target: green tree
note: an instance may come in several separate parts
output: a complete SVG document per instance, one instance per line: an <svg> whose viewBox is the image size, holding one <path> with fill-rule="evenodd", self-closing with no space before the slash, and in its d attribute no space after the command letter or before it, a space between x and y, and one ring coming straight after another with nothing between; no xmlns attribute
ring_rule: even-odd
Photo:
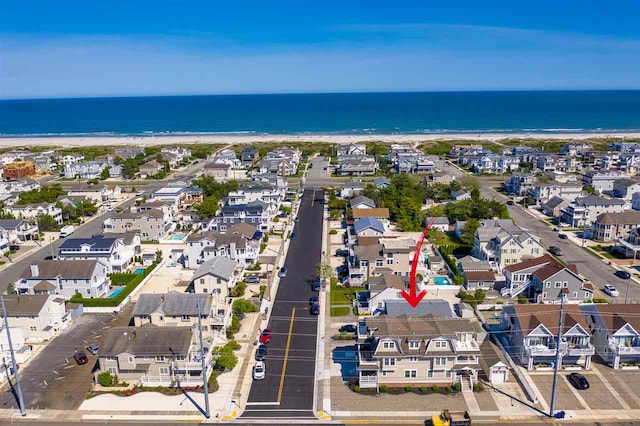
<svg viewBox="0 0 640 426"><path fill-rule="evenodd" d="M109 175L110 169L110 167L105 167L101 173L101 177L100 178L101 180L105 180L109 178L110 174Z"/></svg>
<svg viewBox="0 0 640 426"><path fill-rule="evenodd" d="M469 218L466 222L462 230L461 236L461 240L465 245L469 246L473 246L474 244L476 230L478 229L480 224L478 220L473 218Z"/></svg>
<svg viewBox="0 0 640 426"><path fill-rule="evenodd" d="M20 193L18 200L16 204L20 205L42 203L55 203L60 195L65 195L66 192L59 183L52 185L47 185L43 186L39 189L35 189L30 191Z"/></svg>
<svg viewBox="0 0 640 426"><path fill-rule="evenodd" d="M92 216L96 214L98 210L98 208L95 203L88 199L84 199L75 206L77 216Z"/></svg>
<svg viewBox="0 0 640 426"><path fill-rule="evenodd" d="M105 371L98 374L98 382L101 386L108 387L112 386L114 383L114 378L112 374L108 371Z"/></svg>
<svg viewBox="0 0 640 426"><path fill-rule="evenodd" d="M37 218L38 225L41 232L49 232L58 231L60 228L60 226L51 215L38 215Z"/></svg>
<svg viewBox="0 0 640 426"><path fill-rule="evenodd" d="M228 349L225 347L220 348L214 348L213 353L216 358L214 368L221 370L231 370L238 364L238 357L234 354L232 349Z"/></svg>
<svg viewBox="0 0 640 426"><path fill-rule="evenodd" d="M218 201L215 197L207 197L200 203L194 205L194 210L200 217L205 218L213 218L216 214L220 207Z"/></svg>
<svg viewBox="0 0 640 426"><path fill-rule="evenodd" d="M257 312L259 310L258 309L254 304L247 300L243 299L236 299L233 303L233 310L234 312L245 313Z"/></svg>

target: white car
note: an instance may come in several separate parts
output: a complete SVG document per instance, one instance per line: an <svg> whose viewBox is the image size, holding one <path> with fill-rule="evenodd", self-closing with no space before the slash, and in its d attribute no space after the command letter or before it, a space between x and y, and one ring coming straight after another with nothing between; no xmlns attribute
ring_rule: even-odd
<svg viewBox="0 0 640 426"><path fill-rule="evenodd" d="M617 290L613 285L609 284L605 284L604 287L604 292L613 297L617 297L619 296L619 292Z"/></svg>
<svg viewBox="0 0 640 426"><path fill-rule="evenodd" d="M266 367L264 362L262 361L257 361L253 368L253 379L256 380L262 380L265 378L266 372Z"/></svg>

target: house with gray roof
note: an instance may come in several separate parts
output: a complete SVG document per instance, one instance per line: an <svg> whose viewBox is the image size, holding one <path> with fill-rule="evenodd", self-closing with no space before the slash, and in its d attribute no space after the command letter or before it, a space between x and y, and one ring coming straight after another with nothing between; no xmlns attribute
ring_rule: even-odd
<svg viewBox="0 0 640 426"><path fill-rule="evenodd" d="M364 189L366 185L364 183L357 181L352 181L346 182L342 185L341 193L340 191L340 196L344 198L349 198L354 197L360 194Z"/></svg>
<svg viewBox="0 0 640 426"><path fill-rule="evenodd" d="M380 236L384 234L385 228L383 222L377 219L370 217L363 217L365 218L357 219L354 223L354 230L357 236Z"/></svg>
<svg viewBox="0 0 640 426"><path fill-rule="evenodd" d="M567 207L570 203L565 199L558 196L554 196L542 204L543 213L549 216L555 217L559 217L563 208Z"/></svg>
<svg viewBox="0 0 640 426"><path fill-rule="evenodd" d="M452 201L459 201L471 199L471 195L466 191L462 189L452 192L451 197Z"/></svg>
<svg viewBox="0 0 640 426"><path fill-rule="evenodd" d="M122 233L134 231L140 233L142 241L157 241L164 238L173 228L174 224L167 219L163 211L156 209L143 210L145 211L116 213L104 220L103 227L105 232L118 233Z"/></svg>
<svg viewBox="0 0 640 426"><path fill-rule="evenodd" d="M544 252L544 247L541 241L540 237L516 225L511 220L483 220L480 227L476 231L474 239L474 247L473 252L474 256L482 260L488 261L496 271L500 271L508 265L515 264L523 260L541 256Z"/></svg>
<svg viewBox="0 0 640 426"><path fill-rule="evenodd" d="M219 256L208 260L201 264L193 276L191 286L194 293L218 294L224 301L228 296L229 290L236 284L238 277L242 275L243 267L237 262L232 260L225 256Z"/></svg>
<svg viewBox="0 0 640 426"><path fill-rule="evenodd" d="M178 327L197 328L198 322L198 313L201 317L204 338L220 336L225 333L226 326L231 322L231 310L229 305L216 294L202 293L187 293L172 291L165 294L147 293L139 296L133 311L134 325L140 327L148 324L160 327Z"/></svg>
<svg viewBox="0 0 640 426"><path fill-rule="evenodd" d="M581 227L589 225L595 221L598 215L605 213L611 213L622 212L630 209L630 204L622 199L608 198L591 195L582 198L578 198L572 203L561 209L561 221L567 223L571 226L576 227Z"/></svg>
<svg viewBox="0 0 640 426"><path fill-rule="evenodd" d="M373 184L376 188L381 189L387 188L391 183L389 179L383 176L382 177L378 177L374 179Z"/></svg>
<svg viewBox="0 0 640 426"><path fill-rule="evenodd" d="M472 389L473 384L477 382L482 354L478 342L482 340L484 332L474 319L453 318L430 314L420 317L414 317L402 314L396 317L385 315L367 318L358 328L357 365L359 384L361 388L378 388L383 385L387 387L450 386L459 382L464 390Z"/></svg>
<svg viewBox="0 0 640 426"><path fill-rule="evenodd" d="M432 218L434 221L431 226L432 229L438 229L442 231L443 232L447 232L449 229L449 225L450 227L449 221L447 217L435 217L435 219L432 217L427 217L425 220L425 225L431 222Z"/></svg>
<svg viewBox="0 0 640 426"><path fill-rule="evenodd" d="M180 386L193 386L203 381L202 366L202 352L200 348L196 333L189 327L158 327L150 325L139 327L115 327L103 331L104 337L98 357L99 369L95 371L96 379L99 373L107 371L124 381L140 384L144 386L168 386L176 384ZM208 367L204 375L205 381L211 372L210 365L211 351L207 351L205 357L205 363Z"/></svg>
<svg viewBox="0 0 640 426"><path fill-rule="evenodd" d="M6 309L7 320L11 328L20 328L26 342L36 343L51 340L60 331L66 328L70 322L70 317L65 308L65 302L64 298L58 296L46 294L37 294L33 295L23 294L9 294L3 296ZM0 306L0 315L2 315L2 310Z"/></svg>
<svg viewBox="0 0 640 426"><path fill-rule="evenodd" d="M136 253L134 248L130 245L126 245L123 237L106 237L103 233L86 238L67 238L58 249L58 259L63 260L99 260L107 266L109 273L116 272L126 272L129 268Z"/></svg>
<svg viewBox="0 0 640 426"><path fill-rule="evenodd" d="M359 195L349 201L349 205L352 209L361 208L359 209L366 208L374 208L376 207L375 203L371 198L361 195Z"/></svg>
<svg viewBox="0 0 640 426"><path fill-rule="evenodd" d="M35 224L30 224L28 221L20 219L0 219L0 240L4 239L11 243L19 241L30 241L37 233L38 229Z"/></svg>
<svg viewBox="0 0 640 426"><path fill-rule="evenodd" d="M185 258L185 267L191 269L196 269L206 261L219 256L224 256L239 263L245 267L254 264L258 259L260 248L260 236L257 236L257 229L253 226L241 222L228 229L224 234L217 231L208 231L198 234L191 234L187 239L188 252Z"/></svg>
<svg viewBox="0 0 640 426"><path fill-rule="evenodd" d="M18 294L33 294L60 295L67 299L79 293L85 298L97 298L105 296L110 290L110 279L107 274L108 268L106 264L98 260L44 260L33 262L23 271L18 281L15 282L15 288Z"/></svg>
<svg viewBox="0 0 640 426"><path fill-rule="evenodd" d="M615 181L613 187L613 196L626 200L631 200L634 193L640 192L640 181L624 178L626 179L620 179Z"/></svg>
<svg viewBox="0 0 640 426"><path fill-rule="evenodd" d="M398 317L402 315L405 315L409 317L423 317L430 314L446 318L451 318L455 317L454 313L448 301L440 299L430 299L424 298L417 304L415 308L408 304L404 298L400 299L391 299L386 301L385 314L390 317Z"/></svg>

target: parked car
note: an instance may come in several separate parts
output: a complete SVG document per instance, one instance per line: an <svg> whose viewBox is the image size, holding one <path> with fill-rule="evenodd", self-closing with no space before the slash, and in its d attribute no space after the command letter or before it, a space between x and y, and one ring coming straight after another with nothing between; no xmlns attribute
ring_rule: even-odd
<svg viewBox="0 0 640 426"><path fill-rule="evenodd" d="M339 328L339 332L344 333L355 333L356 331L356 326L351 324L346 324Z"/></svg>
<svg viewBox="0 0 640 426"><path fill-rule="evenodd" d="M74 356L74 358L77 364L80 365L87 364L88 362L88 358L85 352L81 351L78 351Z"/></svg>
<svg viewBox="0 0 640 426"><path fill-rule="evenodd" d="M348 256L349 255L349 251L344 249L337 249L335 255L340 257L344 256Z"/></svg>
<svg viewBox="0 0 640 426"><path fill-rule="evenodd" d="M296 234L295 230L294 232L291 232L290 237L291 241L293 239L295 239L296 235Z"/></svg>
<svg viewBox="0 0 640 426"><path fill-rule="evenodd" d="M287 270L286 266L282 266L284 267L281 267L278 273L278 276L282 278L287 276Z"/></svg>
<svg viewBox="0 0 640 426"><path fill-rule="evenodd" d="M603 289L605 293L613 297L617 297L619 296L619 292L617 290L613 285L609 284L605 284Z"/></svg>
<svg viewBox="0 0 640 426"><path fill-rule="evenodd" d="M298 216L296 216L294 220L295 223L298 223L300 220Z"/></svg>
<svg viewBox="0 0 640 426"><path fill-rule="evenodd" d="M259 283L260 281L260 277L258 276L247 276L249 277L244 277L243 281L246 283L250 284L253 283Z"/></svg>
<svg viewBox="0 0 640 426"><path fill-rule="evenodd" d="M514 201L515 200L509 200L505 203L508 205L513 205L515 204Z"/></svg>
<svg viewBox="0 0 640 426"><path fill-rule="evenodd" d="M626 271L619 270L615 272L615 275L619 277L619 278L626 279L630 279L630 273Z"/></svg>
<svg viewBox="0 0 640 426"><path fill-rule="evenodd" d="M559 233L559 238L562 239L568 239L568 236L566 234L562 233L560 235Z"/></svg>
<svg viewBox="0 0 640 426"><path fill-rule="evenodd" d="M98 353L99 349L99 345L94 343L92 343L88 345L87 344L86 348L88 351L94 355L95 355Z"/></svg>
<svg viewBox="0 0 640 426"><path fill-rule="evenodd" d="M315 316L319 315L320 311L320 308L318 304L313 304L310 309L310 314Z"/></svg>
<svg viewBox="0 0 640 426"><path fill-rule="evenodd" d="M270 342L272 335L272 330L267 328L268 329L264 329L261 334L259 339L260 343L267 344Z"/></svg>
<svg viewBox="0 0 640 426"><path fill-rule="evenodd" d="M9 250L16 251L20 250L20 246L16 244L11 244L13 245L9 245Z"/></svg>
<svg viewBox="0 0 640 426"><path fill-rule="evenodd" d="M557 232L560 230L556 227L554 227L553 226L552 231Z"/></svg>
<svg viewBox="0 0 640 426"><path fill-rule="evenodd" d="M256 380L261 380L265 378L266 374L266 367L264 362L262 361L257 361L253 368L253 379Z"/></svg>
<svg viewBox="0 0 640 426"><path fill-rule="evenodd" d="M562 252L560 248L556 246L553 246L549 247L549 252L557 256L562 256Z"/></svg>
<svg viewBox="0 0 640 426"><path fill-rule="evenodd" d="M318 292L321 290L321 284L320 279L315 279L313 282L312 286L312 290Z"/></svg>
<svg viewBox="0 0 640 426"><path fill-rule="evenodd" d="M569 381L576 389L583 390L589 389L589 383L585 376L581 374L577 373L571 373L568 378Z"/></svg>
<svg viewBox="0 0 640 426"><path fill-rule="evenodd" d="M315 295L311 297L309 301L310 305L319 304L319 296L317 295Z"/></svg>
<svg viewBox="0 0 640 426"><path fill-rule="evenodd" d="M266 344L261 344L256 351L255 356L256 361L264 361L265 357L266 359L267 352L267 348Z"/></svg>

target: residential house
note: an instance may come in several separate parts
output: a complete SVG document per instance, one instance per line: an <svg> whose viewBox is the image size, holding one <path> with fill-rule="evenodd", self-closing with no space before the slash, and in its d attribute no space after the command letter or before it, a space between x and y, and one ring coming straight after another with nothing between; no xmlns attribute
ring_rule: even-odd
<svg viewBox="0 0 640 426"><path fill-rule="evenodd" d="M383 176L374 179L373 184L376 188L381 189L387 188L391 183L391 181L387 178Z"/></svg>
<svg viewBox="0 0 640 426"><path fill-rule="evenodd" d="M80 178L81 179L99 179L103 171L107 166L107 164L103 162L93 161L86 162L77 162L65 165L64 168L64 177L68 179Z"/></svg>
<svg viewBox="0 0 640 426"><path fill-rule="evenodd" d="M341 158L335 172L339 176L358 176L373 175L377 172L379 165L373 156L368 155L364 156L359 156L356 158Z"/></svg>
<svg viewBox="0 0 640 426"><path fill-rule="evenodd" d="M161 156L168 160L170 159L176 163L170 167L174 168L180 163L188 161L192 155L191 150L180 146L176 147L165 147L161 149Z"/></svg>
<svg viewBox="0 0 640 426"><path fill-rule="evenodd" d="M354 225L354 231L357 236L379 236L383 235L385 231L385 227L383 223L379 220L371 217L364 217L364 218L355 220Z"/></svg>
<svg viewBox="0 0 640 426"><path fill-rule="evenodd" d="M581 158L584 154L592 151L593 149L592 144L588 143L565 143L561 148L560 153L564 155Z"/></svg>
<svg viewBox="0 0 640 426"><path fill-rule="evenodd" d="M339 159L346 156L359 156L366 155L366 144L338 144L336 150L336 154Z"/></svg>
<svg viewBox="0 0 640 426"><path fill-rule="evenodd" d="M472 290L481 289L485 290L494 288L496 283L496 277L493 271L489 270L490 271L466 271L462 274L465 280L465 288L468 290Z"/></svg>
<svg viewBox="0 0 640 426"><path fill-rule="evenodd" d="M640 305L636 304L586 304L581 306L588 328L592 334L595 351L608 365L615 369L621 369L625 368L636 369L640 359Z"/></svg>
<svg viewBox="0 0 640 426"><path fill-rule="evenodd" d="M21 179L23 180L0 181L0 195L17 193L40 189L42 187L38 181L31 179Z"/></svg>
<svg viewBox="0 0 640 426"><path fill-rule="evenodd" d="M123 178L124 174L124 170L122 166L120 165L114 165L109 168L109 178L119 179Z"/></svg>
<svg viewBox="0 0 640 426"><path fill-rule="evenodd" d="M108 200L115 200L121 193L121 188L118 186L96 185L87 185L83 186L79 186L72 189L67 192L67 196L84 197L93 201L99 205Z"/></svg>
<svg viewBox="0 0 640 426"><path fill-rule="evenodd" d="M399 387L411 386L415 387L436 385L449 386L460 383L465 391L477 383L481 353L478 342L480 338L480 328L469 319L447 318L430 314L420 318L403 315L396 317L383 316L368 318L358 327L357 364L360 388Z"/></svg>
<svg viewBox="0 0 640 426"><path fill-rule="evenodd" d="M356 196L360 194L365 188L365 184L361 182L353 181L345 182L342 187L340 194L341 197L346 198L351 198Z"/></svg>
<svg viewBox="0 0 640 426"><path fill-rule="evenodd" d="M541 205L553 197L558 197L566 200L572 202L582 195L582 185L578 184L536 184L527 193L536 205Z"/></svg>
<svg viewBox="0 0 640 426"><path fill-rule="evenodd" d="M390 214L388 208L356 208L352 210L352 216L354 220L363 219L361 218L370 217L376 219L382 222L383 224L388 225L389 221Z"/></svg>
<svg viewBox="0 0 640 426"><path fill-rule="evenodd" d="M429 224L433 220L434 220L432 224L431 225L431 229L438 229L443 232L447 232L448 231L450 226L449 221L447 217L436 217L434 218L430 217L426 217L425 220L425 224Z"/></svg>
<svg viewBox="0 0 640 426"><path fill-rule="evenodd" d="M136 254L134 245L126 245L124 237L108 237L101 234L94 235L89 238L66 238L58 250L58 259L63 260L98 260L105 264L109 273L116 272L127 272L133 261L133 258Z"/></svg>
<svg viewBox="0 0 640 426"><path fill-rule="evenodd" d="M386 303L389 300L397 299L401 297L401 290L408 290L407 284L400 276L391 274L383 274L375 277L370 277L367 282L367 290L358 293L354 302L354 306L356 306L360 315L364 314L373 315L377 313L385 313Z"/></svg>
<svg viewBox="0 0 640 426"><path fill-rule="evenodd" d="M353 209L359 209L374 208L376 207L375 203L372 199L365 196L359 195L349 201L349 206Z"/></svg>
<svg viewBox="0 0 640 426"><path fill-rule="evenodd" d="M250 146L251 147L247 147L243 148L241 155L241 161L246 164L251 164L259 159L259 153L254 147Z"/></svg>
<svg viewBox="0 0 640 426"><path fill-rule="evenodd" d="M536 163L536 168L544 172L551 171L560 171L564 172L568 171L575 170L575 164L573 168L569 165L572 158L553 154L539 154Z"/></svg>
<svg viewBox="0 0 640 426"><path fill-rule="evenodd" d="M474 238L474 255L480 259L489 261L496 270L500 271L506 266L517 263L528 258L534 258L543 254L544 248L539 236L533 234L529 231L519 227L508 220L484 220L476 231Z"/></svg>
<svg viewBox="0 0 640 426"><path fill-rule="evenodd" d="M570 203L566 200L558 196L554 196L542 203L542 210L544 214L557 218L559 218L561 214L561 210L567 207Z"/></svg>
<svg viewBox="0 0 640 426"><path fill-rule="evenodd" d="M625 211L629 209L628 203L619 199L610 199L597 196L591 195L582 198L578 198L572 203L566 207L561 209L561 221L567 223L571 226L576 227L582 227L591 224L601 213L613 213Z"/></svg>
<svg viewBox="0 0 640 426"><path fill-rule="evenodd" d="M600 171L590 170L585 173L582 178L582 182L584 186L590 186L598 193L610 192L613 191L615 181L627 177L623 173L616 171Z"/></svg>
<svg viewBox="0 0 640 426"><path fill-rule="evenodd" d="M32 262L22 273L19 279L15 284L15 288L18 294L42 294L61 295L68 299L78 293L85 298L98 298L110 293L110 279L107 274L108 270L107 265L97 260L44 260Z"/></svg>
<svg viewBox="0 0 640 426"><path fill-rule="evenodd" d="M3 296L6 309L7 320L11 329L17 328L21 329L25 342L32 343L37 343L50 340L60 331L64 329L69 325L70 319L65 307L65 302L64 298L52 295L42 294L31 295L21 294L9 294ZM0 315L2 310L0 306Z"/></svg>
<svg viewBox="0 0 640 426"><path fill-rule="evenodd" d="M35 165L37 172L45 173L43 172L49 172L54 169L56 165L50 156L46 155L37 155L29 157L29 161L32 161Z"/></svg>
<svg viewBox="0 0 640 426"><path fill-rule="evenodd" d="M224 180L229 178L230 176L231 165L227 163L218 163L211 161L206 161L204 168L204 174L212 177L218 180Z"/></svg>
<svg viewBox="0 0 640 426"><path fill-rule="evenodd" d="M260 248L260 237L254 238L257 232L256 228L245 223L240 223L230 228L223 234L217 231L208 231L201 234L191 234L187 239L188 253L185 259L185 268L196 269L203 263L210 259L221 256L227 257L237 262L244 267L254 264L258 259ZM249 237L238 231L240 227L248 227L254 229Z"/></svg>
<svg viewBox="0 0 640 426"><path fill-rule="evenodd" d="M450 318L454 318L455 315L448 301L440 299L431 299L423 298L414 308L405 301L400 295L394 299L386 300L384 315L391 317L397 317L401 316L414 317L418 318L433 315L437 317Z"/></svg>
<svg viewBox="0 0 640 426"><path fill-rule="evenodd" d="M231 149L224 149L218 153L215 157L209 160L214 163L225 164L229 164L232 169L237 169L242 168L242 161L236 157L236 153Z"/></svg>
<svg viewBox="0 0 640 426"><path fill-rule="evenodd" d="M479 259L469 255L467 255L458 260L458 264L457 265L458 269L461 273L481 271L492 271L491 265L488 261Z"/></svg>
<svg viewBox="0 0 640 426"><path fill-rule="evenodd" d="M22 328L10 326L8 330L4 324L0 326L0 359L2 363L0 365L0 382L6 380L13 372L11 367L12 365L12 349L15 361L18 366L24 364L31 356L31 345L26 345ZM9 342L9 331L11 336L11 345Z"/></svg>
<svg viewBox="0 0 640 426"><path fill-rule="evenodd" d="M116 213L104 220L104 232L121 233L134 231L139 233L143 241L157 241L164 238L173 228L173 223L166 220L165 215L161 210L154 209L144 211L135 213L130 212Z"/></svg>
<svg viewBox="0 0 640 426"><path fill-rule="evenodd" d="M437 172L430 174L425 177L425 182L428 184L433 183L437 183L445 185L449 185L452 182L456 180L455 176L449 173L443 172Z"/></svg>
<svg viewBox="0 0 640 426"><path fill-rule="evenodd" d="M610 242L617 238L626 239L629 237L629 233L640 226L640 211L634 211L629 211L614 213L604 213L599 215L593 223L592 230L592 238L597 241Z"/></svg>
<svg viewBox="0 0 640 426"><path fill-rule="evenodd" d="M10 243L14 243L18 241L30 241L38 232L37 226L32 224L25 220L19 219L0 219L0 240L3 239Z"/></svg>
<svg viewBox="0 0 640 426"><path fill-rule="evenodd" d="M456 191L452 192L451 196L451 200L456 201L468 200L471 199L471 195L467 192L461 189Z"/></svg>
<svg viewBox="0 0 640 426"><path fill-rule="evenodd" d="M626 200L631 200L634 193L640 193L640 181L633 180L629 179L619 179L614 182L613 191L613 196Z"/></svg>
<svg viewBox="0 0 640 426"><path fill-rule="evenodd" d="M296 174L301 158L301 152L296 148L282 148L269 152L263 159L258 162L257 167L260 173L275 173L281 176L288 176Z"/></svg>
<svg viewBox="0 0 640 426"><path fill-rule="evenodd" d="M390 148L387 157L391 163L394 170L399 173L433 173L436 168L433 160L424 155L424 153L408 145L393 144Z"/></svg>
<svg viewBox="0 0 640 426"><path fill-rule="evenodd" d="M573 174L569 174L565 172L555 171L547 172L543 173L543 178L559 183L569 183L574 184L579 183L578 178Z"/></svg>
<svg viewBox="0 0 640 426"><path fill-rule="evenodd" d="M12 180L16 180L28 178L34 176L36 173L36 166L34 162L28 161L18 161L5 165L3 172L3 179L8 181Z"/></svg>
<svg viewBox="0 0 640 426"><path fill-rule="evenodd" d="M37 203L35 204L13 205L4 207L4 212L20 219L30 219L34 220L41 215L49 215L59 224L63 224L62 210L53 203Z"/></svg>
<svg viewBox="0 0 640 426"><path fill-rule="evenodd" d="M0 154L0 164L6 165L20 161L23 161L34 154L30 151L26 150L10 150Z"/></svg>
<svg viewBox="0 0 640 426"><path fill-rule="evenodd" d="M224 201L230 205L239 205L252 203L258 201L275 204L278 208L284 197L285 193L285 188L280 188L268 182L260 181L243 182L236 191L230 191Z"/></svg>
<svg viewBox="0 0 640 426"><path fill-rule="evenodd" d="M530 370L537 368L551 369L555 365L558 350L561 354L559 368L573 366L590 369L591 359L595 352L595 348L591 342L591 330L579 305L568 305L563 308L562 318L560 318L560 305L551 305L542 309L534 305L503 305L501 324L508 337L510 345L517 361ZM562 337L559 343L557 338L559 322L562 321Z"/></svg>
<svg viewBox="0 0 640 426"><path fill-rule="evenodd" d="M263 232L269 232L273 224L273 219L278 212L278 208L271 204L264 203L260 201L247 204L231 205L224 205L216 216L212 220L210 224L210 229L225 232L226 230L239 223L246 223L256 227Z"/></svg>
<svg viewBox="0 0 640 426"><path fill-rule="evenodd" d="M103 332L104 336L98 357L99 368L95 373L97 382L97 375L101 372L110 372L121 380L146 386L193 386L207 379L210 373L210 351L206 354L205 363L207 369L203 376L202 367L202 360L203 352L200 347L196 333L191 328L181 327L159 327L148 325L141 327L114 327Z"/></svg>
<svg viewBox="0 0 640 426"><path fill-rule="evenodd" d="M610 145L610 149L622 152L633 153L640 153L640 143L634 142L615 142Z"/></svg>
<svg viewBox="0 0 640 426"><path fill-rule="evenodd" d="M145 178L155 176L163 170L163 165L154 160L152 160L140 165L139 170L140 177L144 179Z"/></svg>
<svg viewBox="0 0 640 426"><path fill-rule="evenodd" d="M144 149L136 147L129 147L127 148L119 148L115 149L114 154L117 157L119 157L125 160L134 158L144 154Z"/></svg>
<svg viewBox="0 0 640 426"><path fill-rule="evenodd" d="M228 290L234 287L242 271L242 266L237 262L232 260L225 256L219 256L208 260L201 264L193 276L191 286L194 293L199 293L216 294L219 300L225 301L229 295Z"/></svg>
<svg viewBox="0 0 640 426"><path fill-rule="evenodd" d="M633 194L632 199L632 208L635 210L640 210L640 192Z"/></svg>
<svg viewBox="0 0 640 426"><path fill-rule="evenodd" d="M172 291L165 294L149 293L139 295L133 311L133 318L135 327L141 327L148 324L160 327L178 327L189 328L197 332L199 315L201 322L202 330L205 340L209 341L214 337L218 337L224 333L231 320L231 309L225 297L219 298L217 294L189 293Z"/></svg>

